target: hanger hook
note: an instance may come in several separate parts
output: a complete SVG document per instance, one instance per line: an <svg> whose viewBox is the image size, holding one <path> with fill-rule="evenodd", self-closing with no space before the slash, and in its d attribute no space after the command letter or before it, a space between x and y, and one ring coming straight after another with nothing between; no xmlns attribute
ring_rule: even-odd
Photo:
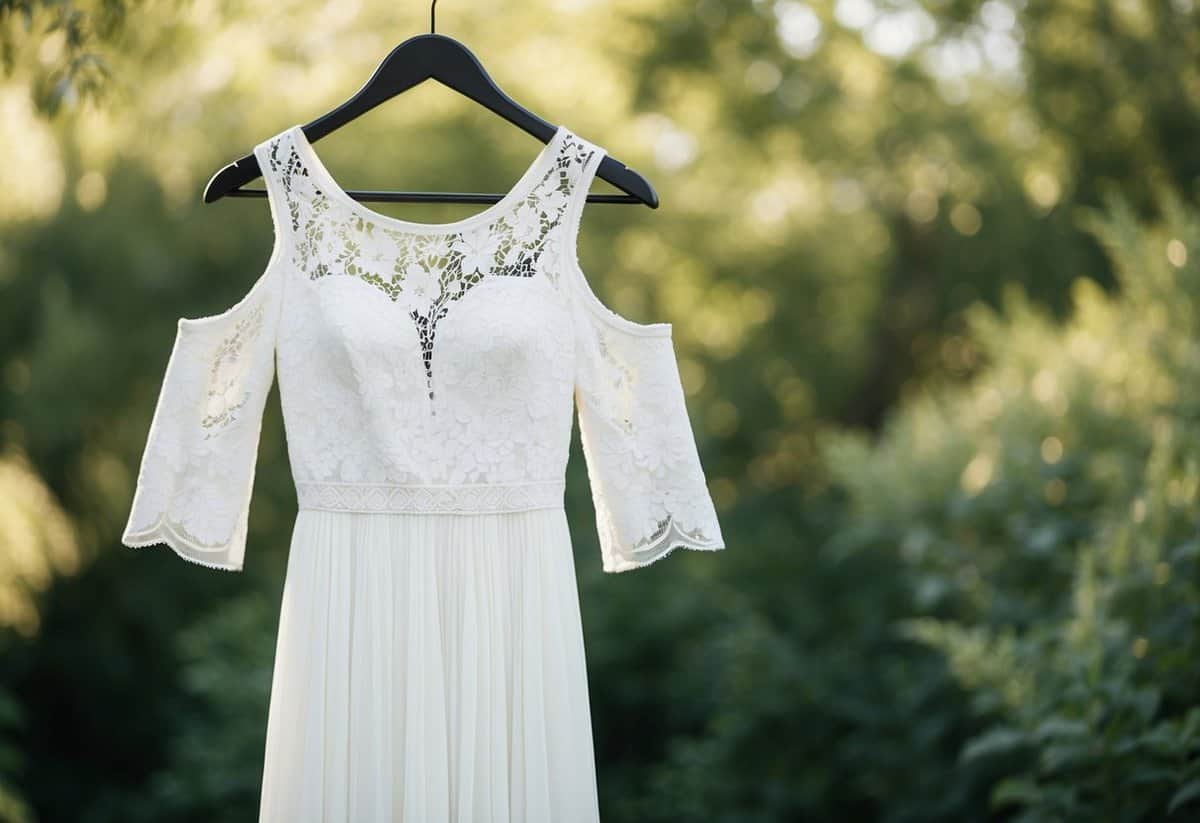
<svg viewBox="0 0 1200 823"><path fill-rule="evenodd" d="M436 4L437 0L432 0L431 7L431 34L435 32L435 14Z"/></svg>

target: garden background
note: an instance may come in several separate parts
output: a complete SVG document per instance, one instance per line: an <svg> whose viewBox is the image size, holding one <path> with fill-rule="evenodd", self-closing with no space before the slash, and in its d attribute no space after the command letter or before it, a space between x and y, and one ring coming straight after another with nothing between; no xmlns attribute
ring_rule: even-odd
<svg viewBox="0 0 1200 823"><path fill-rule="evenodd" d="M599 297L631 320L671 322L690 414L728 548L719 554L681 552L638 573L603 574L577 428L567 480L605 821L1162 821L1200 818L1200 13L1194 0L634 0L449 1L438 5L438 31L463 40L515 100L605 148L654 182L661 208L588 206L580 258ZM207 177L266 137L320 115L353 94L396 42L428 30L429 6L417 3L202 0L191 2L0 0L0 822L132 823L256 818L275 634L295 501L276 389L267 401L243 573L211 572L160 547L131 550L118 543L178 317L214 314L238 301L264 268L273 240L266 200L199 201ZM539 147L512 125L435 83L424 83L319 142L322 157L346 187L504 191ZM480 207L372 204L381 212L427 222L460 219Z"/></svg>

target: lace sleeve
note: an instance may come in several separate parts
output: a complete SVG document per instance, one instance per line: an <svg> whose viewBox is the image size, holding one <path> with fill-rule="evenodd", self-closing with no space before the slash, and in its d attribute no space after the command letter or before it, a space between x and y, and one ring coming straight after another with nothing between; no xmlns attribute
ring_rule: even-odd
<svg viewBox="0 0 1200 823"><path fill-rule="evenodd" d="M686 407L669 323L639 325L612 312L595 297L576 266L577 338L576 406L602 553L602 566L605 572L620 572L644 567L680 547L699 550L723 550L724 542L699 457Z"/></svg>
<svg viewBox="0 0 1200 823"><path fill-rule="evenodd" d="M281 274L273 256L266 270L238 303L218 315L196 318L180 318L142 458L132 505L121 543L133 548L164 542L183 558L213 568L240 571L243 564L249 503L252 490L263 409L275 375L275 333L281 301Z"/></svg>

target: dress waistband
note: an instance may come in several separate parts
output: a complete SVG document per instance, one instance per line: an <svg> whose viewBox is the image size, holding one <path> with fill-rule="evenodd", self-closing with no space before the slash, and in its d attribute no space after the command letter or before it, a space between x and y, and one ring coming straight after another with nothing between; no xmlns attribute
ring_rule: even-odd
<svg viewBox="0 0 1200 823"><path fill-rule="evenodd" d="M565 479L501 484L394 484L296 481L299 509L353 512L429 513L487 514L564 507Z"/></svg>

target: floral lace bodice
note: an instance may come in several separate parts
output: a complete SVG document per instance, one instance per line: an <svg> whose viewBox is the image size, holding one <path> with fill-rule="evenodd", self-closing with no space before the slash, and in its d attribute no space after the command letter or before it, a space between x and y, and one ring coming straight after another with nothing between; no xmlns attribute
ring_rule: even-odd
<svg viewBox="0 0 1200 823"><path fill-rule="evenodd" d="M479 514L562 507L573 414L578 415L605 572L643 567L677 548L720 549L724 544L690 426L668 323L636 324L601 305L577 264L576 241L586 192L605 151L561 126L508 194L488 209L455 223L427 224L398 220L365 208L339 188L297 125L256 146L275 228L275 245L266 269L238 303L216 316L180 319L153 419L123 540L130 547L165 542L186 558L217 568L242 569L250 498L265 397L278 376L289 458L300 508L340 511Z"/></svg>

